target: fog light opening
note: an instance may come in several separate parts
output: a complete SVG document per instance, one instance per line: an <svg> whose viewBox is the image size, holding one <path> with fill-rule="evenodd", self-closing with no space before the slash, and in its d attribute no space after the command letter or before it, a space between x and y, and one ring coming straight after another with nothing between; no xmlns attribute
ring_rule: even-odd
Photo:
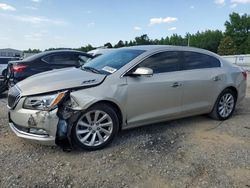
<svg viewBox="0 0 250 188"><path fill-rule="evenodd" d="M35 128L30 128L29 131L29 133L40 135L48 135L47 131L43 130L45 129Z"/></svg>

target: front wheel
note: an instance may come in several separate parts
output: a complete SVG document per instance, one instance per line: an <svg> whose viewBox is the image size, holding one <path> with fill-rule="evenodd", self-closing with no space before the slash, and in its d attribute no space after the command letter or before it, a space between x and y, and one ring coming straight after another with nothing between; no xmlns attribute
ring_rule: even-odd
<svg viewBox="0 0 250 188"><path fill-rule="evenodd" d="M78 120L74 126L72 130L72 135L73 139L77 145L84 149L89 150L94 150L102 148L109 144L113 139L117 133L118 132L119 124L118 118L116 112L109 105L103 104L98 104L91 107L80 116Z"/></svg>
<svg viewBox="0 0 250 188"><path fill-rule="evenodd" d="M212 112L208 115L214 119L221 120L225 120L231 117L235 109L236 101L236 96L235 92L230 89L225 89L219 96L214 107L212 111Z"/></svg>

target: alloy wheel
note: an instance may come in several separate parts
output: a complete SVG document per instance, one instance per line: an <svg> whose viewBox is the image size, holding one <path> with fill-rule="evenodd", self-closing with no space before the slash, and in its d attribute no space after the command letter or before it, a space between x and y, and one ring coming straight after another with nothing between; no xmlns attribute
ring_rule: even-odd
<svg viewBox="0 0 250 188"><path fill-rule="evenodd" d="M83 144L87 146L98 146L102 144L108 140L112 133L113 129L113 122L111 118L106 112L99 110L94 110L86 113L79 119L76 125L76 135L79 141Z"/></svg>
<svg viewBox="0 0 250 188"><path fill-rule="evenodd" d="M234 102L235 104L234 96L230 93L225 93L221 98L218 105L218 111L221 117L225 118L229 116L232 112L234 108Z"/></svg>

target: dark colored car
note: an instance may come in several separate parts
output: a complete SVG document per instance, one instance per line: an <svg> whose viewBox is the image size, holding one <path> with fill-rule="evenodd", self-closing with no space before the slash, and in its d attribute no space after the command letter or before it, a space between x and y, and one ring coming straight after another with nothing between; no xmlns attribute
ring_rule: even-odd
<svg viewBox="0 0 250 188"><path fill-rule="evenodd" d="M0 57L0 78L1 78L5 76L6 76L8 63L9 61L18 60L21 58L17 57Z"/></svg>
<svg viewBox="0 0 250 188"><path fill-rule="evenodd" d="M4 92L7 89L8 81L6 78L7 74L7 69L9 60L10 61L17 60L21 59L18 57L0 57L0 93Z"/></svg>
<svg viewBox="0 0 250 188"><path fill-rule="evenodd" d="M51 70L56 69L71 67L79 67L91 59L93 59L91 55L83 52L72 50L55 50L51 51L48 51L36 54L18 61L10 61L8 65L8 69L7 78L9 80L9 84L12 85L26 78L35 74Z"/></svg>

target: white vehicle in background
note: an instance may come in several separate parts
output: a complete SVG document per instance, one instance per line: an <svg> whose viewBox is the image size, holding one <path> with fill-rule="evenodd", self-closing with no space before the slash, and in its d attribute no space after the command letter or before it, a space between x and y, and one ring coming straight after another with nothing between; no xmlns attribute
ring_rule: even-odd
<svg viewBox="0 0 250 188"><path fill-rule="evenodd" d="M114 51L116 49L104 48L97 48L99 49L92 50L88 52L86 52L94 57L97 57L101 55L109 53Z"/></svg>
<svg viewBox="0 0 250 188"><path fill-rule="evenodd" d="M228 61L233 64L235 64L242 67L244 69L248 71L250 71L250 54L243 54L239 55L231 55L221 56Z"/></svg>

